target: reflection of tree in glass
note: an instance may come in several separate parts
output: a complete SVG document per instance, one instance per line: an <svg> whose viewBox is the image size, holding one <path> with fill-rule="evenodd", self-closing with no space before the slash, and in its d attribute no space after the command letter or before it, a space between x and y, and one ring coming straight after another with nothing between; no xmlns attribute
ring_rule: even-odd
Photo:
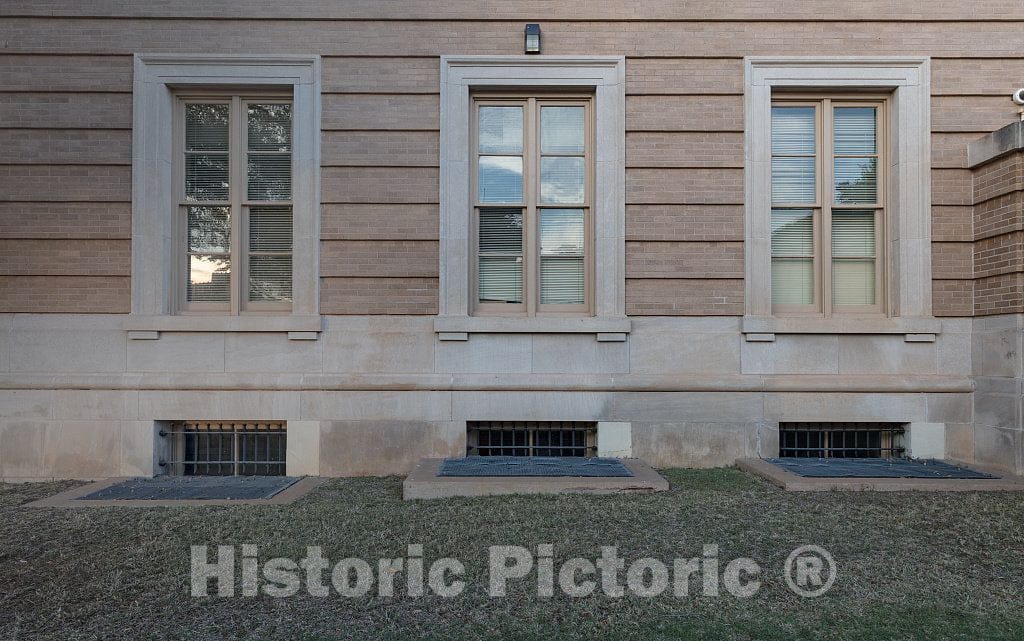
<svg viewBox="0 0 1024 641"><path fill-rule="evenodd" d="M189 248L194 251L227 252L230 246L230 219L227 208L217 207L190 207L188 225Z"/></svg>
<svg viewBox="0 0 1024 641"><path fill-rule="evenodd" d="M221 104L188 104L186 110L186 147L188 151L227 151L228 145L228 106Z"/></svg>
<svg viewBox="0 0 1024 641"><path fill-rule="evenodd" d="M291 154L277 155L264 155L250 154L248 165L248 196L250 200L263 201L270 201L289 200L291 196Z"/></svg>
<svg viewBox="0 0 1024 641"><path fill-rule="evenodd" d="M228 106L221 104L188 104L186 108L186 151L191 153L186 154L186 194L190 200L226 200L228 196Z"/></svg>
<svg viewBox="0 0 1024 641"><path fill-rule="evenodd" d="M292 298L291 271L291 257L257 257L250 258L250 301L269 301L290 302Z"/></svg>
<svg viewBox="0 0 1024 641"><path fill-rule="evenodd" d="M249 104L248 109L248 145L250 153L248 160L248 197L253 200L288 200L291 196L291 156L287 153L291 148L291 106L287 104ZM259 152L279 152L277 153L257 153Z"/></svg>
<svg viewBox="0 0 1024 641"><path fill-rule="evenodd" d="M859 168L859 175L854 178L841 181L837 178L835 187L837 203L857 203L874 202L876 198L877 178L876 158L863 158Z"/></svg>
<svg viewBox="0 0 1024 641"><path fill-rule="evenodd" d="M248 137L250 150L269 151L289 151L291 146L291 106L287 104L249 104L248 109Z"/></svg>
<svg viewBox="0 0 1024 641"><path fill-rule="evenodd" d="M192 267L197 270L191 275L188 285L188 300L192 302L225 302L229 301L230 275L230 262L226 259L206 256L208 257L192 257ZM209 280L202 280L204 273L209 275Z"/></svg>

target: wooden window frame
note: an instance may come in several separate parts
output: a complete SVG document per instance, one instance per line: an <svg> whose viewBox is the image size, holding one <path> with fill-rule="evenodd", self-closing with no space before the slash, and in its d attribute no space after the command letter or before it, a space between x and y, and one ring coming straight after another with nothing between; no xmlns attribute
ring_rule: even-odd
<svg viewBox="0 0 1024 641"><path fill-rule="evenodd" d="M810 316L823 318L861 316L873 318L885 317L887 313L889 270L886 256L889 202L887 151L890 147L889 131L890 99L889 94L837 93L781 93L772 97L771 107L815 107L815 163L816 197L814 203L771 203L770 211L781 209L812 209L813 241L814 302L809 305L779 305L772 302L772 314L778 316ZM832 214L833 210L875 210L875 305L834 305L833 297ZM833 116L835 107L875 107L877 199L875 203L835 204L834 160L846 156L835 154ZM770 157L777 157L771 149Z"/></svg>
<svg viewBox="0 0 1024 641"><path fill-rule="evenodd" d="M595 147L594 96L590 93L534 92L528 94L503 92L475 92L472 96L470 148L471 153L470 188L472 211L470 227L470 277L471 311L476 316L532 317L537 316L592 316L594 312L594 152ZM523 202L511 203L484 203L479 200L479 160L481 156L498 155L517 155L480 153L479 144L479 111L481 106L521 106L523 110ZM584 214L584 302L580 304L541 304L540 299L540 212L544 209L582 209ZM523 290L521 303L484 303L479 300L479 213L482 208L521 208L523 212ZM540 156L580 156L567 153L540 153L540 110L546 106L579 106L584 108L584 199L582 203L542 203L540 197Z"/></svg>
<svg viewBox="0 0 1024 641"><path fill-rule="evenodd" d="M248 131L247 104L294 104L293 96L287 92L250 92L194 91L175 94L172 131L173 139L173 190L175 201L174 304L179 314L186 315L202 315L291 314L293 302L249 301L248 265L250 256L254 254L249 245L249 210L255 206L288 206L292 211L293 238L294 234L294 107L292 112L293 144L287 154L292 156L291 172L293 192L288 200L262 201L248 199ZM229 197L227 201L190 201L185 196L185 106L197 104L229 104ZM187 295L191 253L188 248L187 209L195 206L229 207L230 213L230 269L229 302L225 303L188 302ZM282 253L260 251L258 255ZM287 254L294 258L294 246Z"/></svg>

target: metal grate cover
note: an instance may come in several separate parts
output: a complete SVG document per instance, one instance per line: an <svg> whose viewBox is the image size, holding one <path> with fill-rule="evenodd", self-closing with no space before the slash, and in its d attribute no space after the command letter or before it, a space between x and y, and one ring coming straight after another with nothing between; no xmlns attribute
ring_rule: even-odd
<svg viewBox="0 0 1024 641"><path fill-rule="evenodd" d="M285 424L280 422L216 421L187 421L173 424L170 432L161 432L161 436L167 437L170 448L170 458L165 469L169 474L177 476L284 476L286 467L287 433Z"/></svg>
<svg viewBox="0 0 1024 641"><path fill-rule="evenodd" d="M830 478L930 478L953 479L988 479L999 478L994 476L938 460L883 459L877 458L847 458L843 459L821 458L778 458L767 460L772 464L803 477Z"/></svg>
<svg viewBox="0 0 1024 641"><path fill-rule="evenodd" d="M634 476L619 459L610 458L550 457L475 456L466 458L446 459L441 466L437 476L462 477L629 477Z"/></svg>
<svg viewBox="0 0 1024 641"><path fill-rule="evenodd" d="M593 457L596 453L596 422L554 421L525 422L521 421L469 421L467 425L467 456L534 457L554 458L559 457Z"/></svg>
<svg viewBox="0 0 1024 641"><path fill-rule="evenodd" d="M191 476L187 477L169 476L161 476L154 478L130 479L84 496L77 500L206 500L225 499L246 500L271 498L299 480L297 477L272 476Z"/></svg>

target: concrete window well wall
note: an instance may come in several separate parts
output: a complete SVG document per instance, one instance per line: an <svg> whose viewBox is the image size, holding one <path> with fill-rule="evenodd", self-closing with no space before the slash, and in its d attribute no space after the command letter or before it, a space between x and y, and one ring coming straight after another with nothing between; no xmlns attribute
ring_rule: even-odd
<svg viewBox="0 0 1024 641"><path fill-rule="evenodd" d="M285 425L284 474L330 476L407 474L420 459L467 455L467 425L477 422L568 422L596 425L596 455L640 458L655 467L728 467L741 458L778 457L780 423L900 424L910 454L1024 473L1024 237L1024 136L1012 94L1021 84L1017 33L951 4L927 22L887 7L877 22L849 3L833 3L841 34L790 11L769 29L732 5L684 16L598 2L585 22L558 2L542 9L543 53L523 55L523 24L496 18L485 7L463 2L446 22L414 2L354 22L339 2L317 20L288 20L247 5L206 39L207 20L131 6L116 20L93 6L63 17L25 6L0 55L0 140L8 151L0 188L0 480L156 476L169 459L161 432L186 421ZM496 240L513 247L499 274L529 295L557 275L563 291L586 291L582 302L522 305L523 313L477 313L480 154L508 185L525 185L520 208L532 209L525 231L510 216ZM187 256L232 258L233 292L247 291L261 251L290 273L291 305L231 305L228 312L177 304ZM228 168L199 135L186 150L174 101L230 99L235 119L251 117L241 106L260 96L291 105L291 126L227 127ZM568 124L546 139L542 110L529 108L516 143L492 122L492 151L483 153L472 100L583 108L582 151L568 144ZM874 283L873 304L835 314L836 261L859 259L857 283ZM799 138L812 152L773 140L772 104L798 107L803 100L818 110ZM269 229L250 209L272 207L248 183L258 173L291 205L291 222ZM835 110L872 101L874 137L835 131ZM799 279L798 314L773 301L773 257ZM835 229L840 209L857 221L860 205L874 213L876 225ZM221 207L201 225L180 225L182 208ZM773 209L805 209L792 229L773 228ZM803 178L798 199L782 203L772 191L775 184ZM189 178L218 188L216 201L190 200ZM545 271L541 261L580 259L585 267ZM544 224L543 209L559 210L550 220L583 220L574 227ZM584 201L567 195L583 181Z"/></svg>

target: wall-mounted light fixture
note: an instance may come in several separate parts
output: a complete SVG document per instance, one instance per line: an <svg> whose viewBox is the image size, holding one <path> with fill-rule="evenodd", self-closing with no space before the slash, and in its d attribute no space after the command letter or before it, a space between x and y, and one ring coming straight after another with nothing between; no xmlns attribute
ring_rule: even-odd
<svg viewBox="0 0 1024 641"><path fill-rule="evenodd" d="M541 51L541 34L540 25L535 23L530 23L525 25L525 32L524 53L529 54L539 54Z"/></svg>

